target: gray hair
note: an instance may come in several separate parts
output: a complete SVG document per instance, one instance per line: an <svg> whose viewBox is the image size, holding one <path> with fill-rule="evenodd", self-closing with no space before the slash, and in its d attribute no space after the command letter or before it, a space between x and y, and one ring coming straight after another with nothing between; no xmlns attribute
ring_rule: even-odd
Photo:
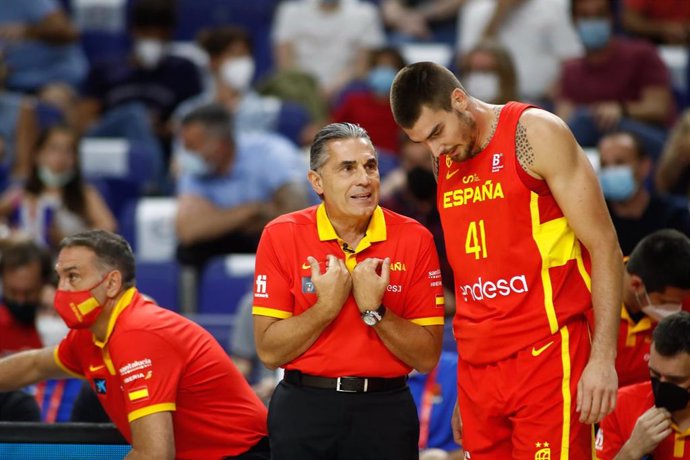
<svg viewBox="0 0 690 460"><path fill-rule="evenodd" d="M234 138L233 126L233 117L226 108L219 104L213 103L196 108L185 116L182 121L182 126L186 126L197 123L203 125L207 133L216 137L228 140L232 143Z"/></svg>
<svg viewBox="0 0 690 460"><path fill-rule="evenodd" d="M364 139L371 145L378 160L378 154L374 148L370 138L365 129L358 125L350 123L331 123L322 128L315 136L310 149L310 169L316 171L324 165L328 159L328 153L327 144L331 141L345 139Z"/></svg>

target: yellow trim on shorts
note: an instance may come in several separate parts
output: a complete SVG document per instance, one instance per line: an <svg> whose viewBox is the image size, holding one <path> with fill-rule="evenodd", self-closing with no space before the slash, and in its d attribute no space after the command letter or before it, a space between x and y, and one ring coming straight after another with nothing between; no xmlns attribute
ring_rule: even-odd
<svg viewBox="0 0 690 460"><path fill-rule="evenodd" d="M128 414L128 420L130 423L135 420L154 413L170 411L176 411L176 403L161 403L138 409L133 411Z"/></svg>
<svg viewBox="0 0 690 460"><path fill-rule="evenodd" d="M253 315L273 317L273 318L284 319L290 318L294 314L285 311L271 308L256 306L252 306L252 313Z"/></svg>
<svg viewBox="0 0 690 460"><path fill-rule="evenodd" d="M409 321L417 325L423 326L444 325L444 316L434 317L420 318L410 319Z"/></svg>
<svg viewBox="0 0 690 460"><path fill-rule="evenodd" d="M571 378L570 348L569 345L569 334L568 327L565 326L560 329L561 339L561 354L563 369L562 387L563 405L563 413L562 434L560 460L569 460L569 455L571 417L572 397L570 388Z"/></svg>

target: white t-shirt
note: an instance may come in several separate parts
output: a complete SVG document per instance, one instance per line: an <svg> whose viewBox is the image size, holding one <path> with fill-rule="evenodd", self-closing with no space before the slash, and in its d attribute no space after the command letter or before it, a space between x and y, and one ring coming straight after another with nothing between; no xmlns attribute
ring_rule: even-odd
<svg viewBox="0 0 690 460"><path fill-rule="evenodd" d="M521 98L536 100L542 97L551 87L558 78L562 61L568 59L578 57L584 53L584 49L571 20L566 2L562 0L525 0L523 4L517 7L504 21L500 27L497 38L509 51L516 67L518 79L518 91ZM495 8L496 0L469 0L463 8L459 17L458 48L465 54L478 43Z"/></svg>
<svg viewBox="0 0 690 460"><path fill-rule="evenodd" d="M315 76L322 86L327 86L334 82L339 74L353 64L359 50L376 48L385 45L385 37L379 12L374 5L356 0L340 0L338 8L332 11L324 11L319 6L320 0L282 1L276 13L273 32L273 40L275 44L292 43L298 68Z"/></svg>

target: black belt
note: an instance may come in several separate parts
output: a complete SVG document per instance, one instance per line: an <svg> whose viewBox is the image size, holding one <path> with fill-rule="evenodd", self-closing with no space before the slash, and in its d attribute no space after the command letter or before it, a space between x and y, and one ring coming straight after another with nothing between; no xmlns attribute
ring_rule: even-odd
<svg viewBox="0 0 690 460"><path fill-rule="evenodd" d="M392 378L387 378L373 377L369 378L361 377L343 377L333 378L310 375L294 370L289 370L284 372L284 380L289 383L299 386L334 390L340 392L376 392L400 389L406 387L407 383L407 376L403 376Z"/></svg>

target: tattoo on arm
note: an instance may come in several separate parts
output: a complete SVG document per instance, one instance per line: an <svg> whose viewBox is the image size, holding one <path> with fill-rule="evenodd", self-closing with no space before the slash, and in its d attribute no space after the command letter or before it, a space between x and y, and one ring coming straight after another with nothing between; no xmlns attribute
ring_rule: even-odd
<svg viewBox="0 0 690 460"><path fill-rule="evenodd" d="M518 123L516 135L516 155L519 163L523 170L529 172L530 168L534 163L534 152L528 140L525 125Z"/></svg>
<svg viewBox="0 0 690 460"><path fill-rule="evenodd" d="M433 157L432 155L432 170L435 178L438 183L439 164L439 160L437 157Z"/></svg>

